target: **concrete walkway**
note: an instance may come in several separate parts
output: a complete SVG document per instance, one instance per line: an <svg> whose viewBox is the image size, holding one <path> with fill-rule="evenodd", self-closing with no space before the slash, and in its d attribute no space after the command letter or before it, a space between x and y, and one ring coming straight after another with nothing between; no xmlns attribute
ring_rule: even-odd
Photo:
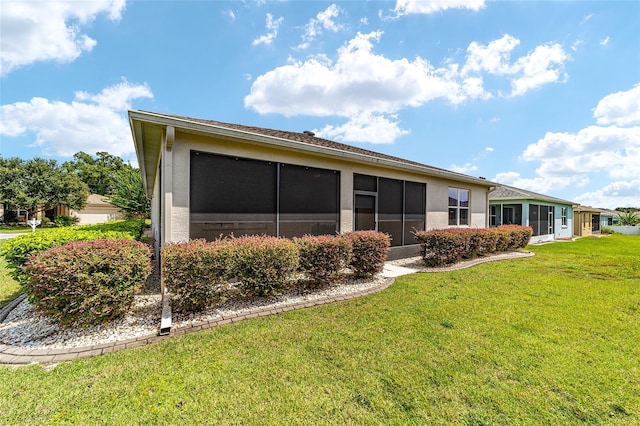
<svg viewBox="0 0 640 426"><path fill-rule="evenodd" d="M161 336L156 334L144 336L128 340L83 347L55 349L31 350L9 345L0 344L0 364L10 364L15 365L37 363L56 363L64 361L95 356L146 345L164 340L170 337L199 331L252 318L280 313L292 310L305 308L354 299L386 289L394 282L397 277L418 272L443 272L471 267L480 263L533 256L533 253L519 251L499 254L492 256L464 261L452 266L443 268L426 268L420 264L419 260L402 265L397 262L389 262L385 263L381 276L385 279L381 284L363 291L346 295L332 296L308 302L299 302L277 307L261 307L213 320L206 321L179 328L172 328L170 334ZM0 310L0 323L9 312L22 300L21 296Z"/></svg>

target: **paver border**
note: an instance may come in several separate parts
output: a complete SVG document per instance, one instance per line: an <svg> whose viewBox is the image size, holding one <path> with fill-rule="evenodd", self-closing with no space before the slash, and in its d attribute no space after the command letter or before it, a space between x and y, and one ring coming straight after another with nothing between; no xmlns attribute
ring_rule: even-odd
<svg viewBox="0 0 640 426"><path fill-rule="evenodd" d="M289 311L349 300L375 293L388 288L397 278L386 278L379 284L373 287L346 295L328 296L316 300L295 302L276 307L258 307L232 315L226 315L213 320L206 320L180 327L172 328L170 333L166 335L155 334L140 336L136 338L97 345L68 348L30 350L15 346L0 344L0 364L17 365L54 363L76 359L96 356L141 346L162 341L175 336L187 334L227 324L239 322L247 319L282 313ZM0 311L0 315L5 317L24 298L23 294L16 303L16 299Z"/></svg>

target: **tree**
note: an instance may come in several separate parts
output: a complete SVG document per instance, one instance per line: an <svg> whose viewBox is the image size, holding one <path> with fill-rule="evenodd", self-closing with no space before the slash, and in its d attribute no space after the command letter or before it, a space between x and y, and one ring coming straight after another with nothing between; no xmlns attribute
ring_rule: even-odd
<svg viewBox="0 0 640 426"><path fill-rule="evenodd" d="M90 194L109 195L113 192L118 175L128 166L121 158L110 154L106 152L97 152L95 157L81 151L74 155L74 160L63 163L63 168L68 171L76 174L81 180L87 184Z"/></svg>
<svg viewBox="0 0 640 426"><path fill-rule="evenodd" d="M107 201L113 205L121 209L127 217L134 218L145 218L149 217L150 209L150 203L146 195L140 171L127 165L118 175L114 185L114 189Z"/></svg>
<svg viewBox="0 0 640 426"><path fill-rule="evenodd" d="M0 157L0 203L6 204L10 210L27 210L31 216L37 211L49 209L57 205L61 205L78 210L85 206L88 194L87 187L76 174L66 172L55 160L48 160L37 158L25 161L18 158L4 159Z"/></svg>
<svg viewBox="0 0 640 426"><path fill-rule="evenodd" d="M624 213L622 212L618 214L618 223L623 226L635 226L639 224L640 224L640 217L635 214L637 213L633 212L626 212Z"/></svg>

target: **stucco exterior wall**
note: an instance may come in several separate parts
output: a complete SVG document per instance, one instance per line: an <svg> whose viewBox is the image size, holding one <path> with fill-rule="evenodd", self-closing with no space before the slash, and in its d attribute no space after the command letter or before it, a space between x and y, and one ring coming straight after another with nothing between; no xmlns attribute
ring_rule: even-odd
<svg viewBox="0 0 640 426"><path fill-rule="evenodd" d="M78 224L81 225L105 223L106 222L116 220L123 219L124 215L116 208L102 207L89 207L75 213L79 220Z"/></svg>
<svg viewBox="0 0 640 426"><path fill-rule="evenodd" d="M485 228L487 223L487 188L481 185L469 184L452 180L435 178L417 173L385 167L379 167L374 164L362 164L323 155L265 146L244 141L240 142L180 132L178 130L170 150L163 150L163 183L168 186L164 190L163 200L170 200L170 204L162 207L165 222L163 232L164 236L163 241L185 241L189 239L190 152L194 150L218 154L336 170L340 171L340 232L353 230L353 174L357 173L418 182L426 184L426 229L448 228L448 188L470 189L470 227ZM171 191L170 198L166 192Z"/></svg>

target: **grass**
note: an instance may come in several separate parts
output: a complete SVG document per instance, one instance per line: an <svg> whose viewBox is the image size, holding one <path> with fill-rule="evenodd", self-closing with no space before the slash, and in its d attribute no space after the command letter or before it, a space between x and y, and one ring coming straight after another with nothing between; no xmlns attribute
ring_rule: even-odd
<svg viewBox="0 0 640 426"><path fill-rule="evenodd" d="M640 237L615 235L605 238L584 238L574 242L531 247L536 257L485 264L466 270L435 274L416 274L400 278L383 292L352 301L255 319L171 339L161 343L93 358L64 363L48 371L39 366L0 369L0 424L423 424L640 424Z"/></svg>
<svg viewBox="0 0 640 426"><path fill-rule="evenodd" d="M20 287L18 283L10 277L8 268L7 267L7 263L4 257L0 256L0 308L5 306L20 294ZM6 240L0 240L0 249L1 249Z"/></svg>

